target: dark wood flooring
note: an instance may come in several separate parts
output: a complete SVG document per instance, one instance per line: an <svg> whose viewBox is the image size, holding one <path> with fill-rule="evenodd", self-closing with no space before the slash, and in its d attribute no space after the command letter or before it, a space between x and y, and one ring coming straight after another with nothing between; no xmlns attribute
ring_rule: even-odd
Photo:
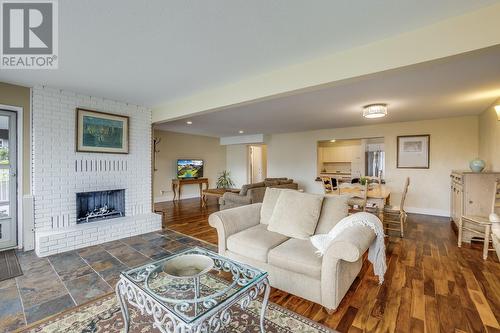
<svg viewBox="0 0 500 333"><path fill-rule="evenodd" d="M500 264L495 254L491 253L487 261L481 259L481 244L457 248L456 237L447 218L421 215L410 215L404 240L394 236L386 239L388 268L383 286L379 286L372 270L371 264L365 260L362 270L345 297L336 313L329 316L321 306L274 288L271 296L272 301L300 314L342 332L500 332ZM157 204L155 208L164 210L164 226L176 231L216 244L217 240L216 232L208 224L207 219L210 214L218 209L215 199L210 198L207 208L202 208L199 199L188 199L174 204L170 202Z"/></svg>

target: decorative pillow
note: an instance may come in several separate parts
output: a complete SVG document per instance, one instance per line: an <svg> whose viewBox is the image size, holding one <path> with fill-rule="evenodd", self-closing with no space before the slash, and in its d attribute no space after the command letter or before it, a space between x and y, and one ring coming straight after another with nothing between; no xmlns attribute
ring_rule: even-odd
<svg viewBox="0 0 500 333"><path fill-rule="evenodd" d="M339 221L348 215L348 202L349 196L345 195L325 195L322 207L315 234L325 234L329 232Z"/></svg>
<svg viewBox="0 0 500 333"><path fill-rule="evenodd" d="M269 221L268 230L279 233L288 237L307 240L314 232L316 228L321 211L323 196L314 194L303 193L289 190L281 192L278 198L273 212Z"/></svg>
<svg viewBox="0 0 500 333"><path fill-rule="evenodd" d="M264 196L261 209L260 218L260 224L269 224L269 221L272 215L277 201L279 196L282 191L286 191L288 189L275 188L267 187Z"/></svg>

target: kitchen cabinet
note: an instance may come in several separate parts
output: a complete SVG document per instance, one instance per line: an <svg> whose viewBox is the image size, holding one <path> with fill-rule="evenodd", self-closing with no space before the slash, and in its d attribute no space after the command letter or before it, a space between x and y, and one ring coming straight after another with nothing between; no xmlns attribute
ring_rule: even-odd
<svg viewBox="0 0 500 333"><path fill-rule="evenodd" d="M469 171L452 171L450 177L451 181L450 188L450 218L458 227L462 215L488 216L490 214L495 180L500 177L500 172L486 172L476 173ZM471 238L477 236L467 231L463 231L463 242L470 242Z"/></svg>
<svg viewBox="0 0 500 333"><path fill-rule="evenodd" d="M321 162L352 162L355 160L361 159L361 147L358 145L354 146L346 146L324 147L318 147L318 157Z"/></svg>

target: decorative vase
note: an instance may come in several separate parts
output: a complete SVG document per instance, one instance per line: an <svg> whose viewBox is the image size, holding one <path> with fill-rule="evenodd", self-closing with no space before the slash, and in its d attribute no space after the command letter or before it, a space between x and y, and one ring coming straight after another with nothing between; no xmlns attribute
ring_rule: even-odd
<svg viewBox="0 0 500 333"><path fill-rule="evenodd" d="M480 172L484 170L485 166L485 161L478 158L475 159L471 161L470 161L469 165L470 169L474 172Z"/></svg>

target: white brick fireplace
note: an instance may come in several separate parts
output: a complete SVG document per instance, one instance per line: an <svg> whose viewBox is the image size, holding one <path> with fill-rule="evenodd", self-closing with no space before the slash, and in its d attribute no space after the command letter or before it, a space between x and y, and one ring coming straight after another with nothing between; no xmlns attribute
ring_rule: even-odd
<svg viewBox="0 0 500 333"><path fill-rule="evenodd" d="M151 212L151 110L139 106L43 87L34 87L33 92L33 181L35 228L35 250L40 257L161 229L161 217ZM77 107L129 116L129 154L115 154L81 153L75 151L75 123ZM125 216L108 220L77 224L76 213L76 193L83 192L116 190L125 188Z"/></svg>

